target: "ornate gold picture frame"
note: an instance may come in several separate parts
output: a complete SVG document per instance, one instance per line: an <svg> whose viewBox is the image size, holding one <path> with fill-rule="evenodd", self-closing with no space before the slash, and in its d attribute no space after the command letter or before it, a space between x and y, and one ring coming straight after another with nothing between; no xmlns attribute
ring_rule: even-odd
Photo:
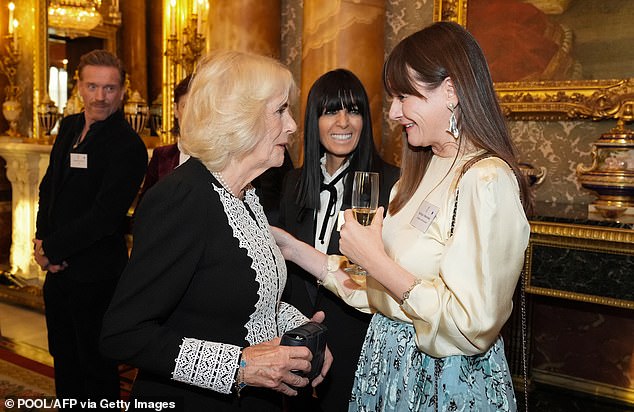
<svg viewBox="0 0 634 412"><path fill-rule="evenodd" d="M496 82L495 86L502 107L508 118L516 120L559 120L585 118L594 120L615 119L622 123L634 120L634 76L620 79L541 81ZM434 0L434 21L453 21L467 27L468 0ZM617 26L612 30L618 30Z"/></svg>

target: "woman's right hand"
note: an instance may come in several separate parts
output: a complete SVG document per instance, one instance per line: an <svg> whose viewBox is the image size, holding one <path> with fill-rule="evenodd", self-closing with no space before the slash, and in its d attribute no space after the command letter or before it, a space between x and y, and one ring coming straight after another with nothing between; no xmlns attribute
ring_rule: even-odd
<svg viewBox="0 0 634 412"><path fill-rule="evenodd" d="M299 346L280 346L280 338L278 337L270 341L243 348L242 357L246 362L243 374L244 381L247 385L252 386L269 388L290 396L295 396L298 392L292 387L303 387L307 385L309 380L292 372L297 371L309 372L311 368L312 353L307 347Z"/></svg>

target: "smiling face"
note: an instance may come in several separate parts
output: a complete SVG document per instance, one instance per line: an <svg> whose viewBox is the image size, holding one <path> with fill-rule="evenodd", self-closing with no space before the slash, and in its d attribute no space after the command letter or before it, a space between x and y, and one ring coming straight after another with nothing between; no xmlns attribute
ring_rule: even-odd
<svg viewBox="0 0 634 412"><path fill-rule="evenodd" d="M431 146L435 154L441 154L448 144L455 143L454 139L447 131L451 114L447 106L451 101L456 105L449 79L445 79L440 86L430 90L418 82L415 87L422 97L411 95L404 95L394 96L390 108L389 115L390 119L397 121L403 126L407 136L408 143L413 146L420 147Z"/></svg>
<svg viewBox="0 0 634 412"><path fill-rule="evenodd" d="M352 153L358 145L363 125L363 117L357 109L347 109L343 108L338 110L325 110L318 120L320 141L326 151L327 163L334 163L332 173L342 164L346 157Z"/></svg>
<svg viewBox="0 0 634 412"><path fill-rule="evenodd" d="M284 95L280 95L269 100L266 106L265 119L265 125L266 133L264 137L260 139L252 152L247 157L248 161L252 161L256 169L263 171L272 167L278 167L282 165L284 160L285 148L289 141L289 136L296 131L297 127L296 123L291 115L288 102L288 97Z"/></svg>
<svg viewBox="0 0 634 412"><path fill-rule="evenodd" d="M82 70L79 82L79 91L84 103L85 116L87 125L106 119L119 108L123 98L125 90L121 84L121 80L118 68L107 66L86 65Z"/></svg>

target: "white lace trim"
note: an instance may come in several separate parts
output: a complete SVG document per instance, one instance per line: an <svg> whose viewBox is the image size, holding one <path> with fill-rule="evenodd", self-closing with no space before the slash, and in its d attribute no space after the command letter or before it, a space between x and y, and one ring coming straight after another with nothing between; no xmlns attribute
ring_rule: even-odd
<svg viewBox="0 0 634 412"><path fill-rule="evenodd" d="M206 341L190 338L184 338L181 345L172 376L173 380L209 389L226 394L231 393L233 383L240 355L241 348L234 345Z"/></svg>
<svg viewBox="0 0 634 412"><path fill-rule="evenodd" d="M252 261L251 267L257 275L255 279L259 285L258 292L259 298L255 305L255 309L251 315L249 320L245 326L247 330L246 340L252 345L273 339L278 331L277 311L287 276L286 268L283 257L270 231L266 217L253 188L246 190L244 203L227 192L224 188L213 185L214 189L218 194L222 203L234 236L239 242L239 247L243 248ZM249 206L255 217L256 225L244 204Z"/></svg>
<svg viewBox="0 0 634 412"><path fill-rule="evenodd" d="M308 320L298 309L291 305L285 302L280 302L280 306L278 314L278 335L281 336L285 332L301 325L307 322Z"/></svg>

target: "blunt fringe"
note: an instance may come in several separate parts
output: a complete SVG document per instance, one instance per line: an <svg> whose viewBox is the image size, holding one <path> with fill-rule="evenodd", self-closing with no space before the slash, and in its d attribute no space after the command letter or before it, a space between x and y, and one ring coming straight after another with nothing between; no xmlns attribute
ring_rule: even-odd
<svg viewBox="0 0 634 412"><path fill-rule="evenodd" d="M365 89L359 78L349 70L340 68L325 73L314 82L308 94L304 120L304 162L298 183L296 203L302 209L320 209L320 187L322 179L320 160L325 153L325 147L320 143L319 119L325 112L345 109L349 111L356 110L361 114L363 121L359 141L356 147L349 157L350 163L350 172L344 182L344 202L350 202L352 177L355 171L372 171L380 164L377 160L378 154L374 145L369 99Z"/></svg>
<svg viewBox="0 0 634 412"><path fill-rule="evenodd" d="M383 68L383 82L386 90L392 97L405 94L421 97L415 86L415 82L423 83L430 90L436 89L448 76L452 80L458 100L457 115L458 125L461 131L459 142L462 146L465 139L479 149L483 149L503 159L513 170L518 179L523 206L527 213L531 213L531 197L528 184L519 168L516 151L495 93L489 69L484 55L479 45L473 36L459 24L451 22L437 22L403 39L388 56ZM389 205L389 213L394 214L400 210L415 192L424 175L432 155L431 148L414 148L404 143L403 149L400 180L397 193Z"/></svg>

